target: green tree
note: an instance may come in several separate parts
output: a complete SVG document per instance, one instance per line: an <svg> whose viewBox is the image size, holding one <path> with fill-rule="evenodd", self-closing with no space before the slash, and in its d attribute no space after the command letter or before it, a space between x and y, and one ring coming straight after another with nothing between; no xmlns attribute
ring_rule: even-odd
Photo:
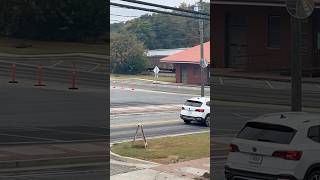
<svg viewBox="0 0 320 180"><path fill-rule="evenodd" d="M199 44L199 23L198 19L188 18L176 16L161 14L154 13L151 15L144 15L140 17L124 23L111 24L111 28L113 32L128 32L136 37L145 44L145 46L149 49L174 48L189 47ZM210 21L204 21L204 40L207 41L210 39ZM179 8L193 10L194 5L190 6L184 3L182 3ZM204 10L206 13L210 13L210 3L204 3ZM183 14L182 12L175 11L173 12Z"/></svg>
<svg viewBox="0 0 320 180"><path fill-rule="evenodd" d="M108 31L107 26L107 16L108 18L107 9L107 0L26 0L0 0L0 35L10 36L14 37L50 40L85 41L91 40L95 41L99 37L104 35Z"/></svg>
<svg viewBox="0 0 320 180"><path fill-rule="evenodd" d="M142 72L146 69L147 63L146 55L146 51L142 42L141 42L134 36L130 34L126 33L112 33L111 35L110 44L111 71L112 73L131 74L137 74Z"/></svg>

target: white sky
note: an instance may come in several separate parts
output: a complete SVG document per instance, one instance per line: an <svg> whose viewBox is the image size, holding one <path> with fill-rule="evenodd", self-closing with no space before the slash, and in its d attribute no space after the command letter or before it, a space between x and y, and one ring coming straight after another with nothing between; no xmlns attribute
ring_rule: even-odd
<svg viewBox="0 0 320 180"><path fill-rule="evenodd" d="M123 16L140 16L144 14L147 14L147 12L138 10L115 7L116 6L110 6L110 17L111 23L116 23L120 21L126 21L134 18L136 17L120 17ZM199 1L200 0L140 0L142 1L169 6L175 7L179 6L183 2L188 4L191 5L192 5ZM115 0L110 0L110 2L125 4L137 6L139 4L127 3L125 1ZM151 8L163 10L164 9L158 8L147 6L139 5L141 7ZM209 2L211 0L202 0L205 2ZM117 15L121 15L122 16L117 16Z"/></svg>

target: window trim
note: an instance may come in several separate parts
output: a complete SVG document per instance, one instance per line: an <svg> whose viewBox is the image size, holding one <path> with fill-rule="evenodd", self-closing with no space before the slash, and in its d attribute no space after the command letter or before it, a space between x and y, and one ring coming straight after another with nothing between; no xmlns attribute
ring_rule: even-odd
<svg viewBox="0 0 320 180"><path fill-rule="evenodd" d="M281 16L279 15L269 15L267 16L266 27L266 48L273 50L279 50L281 47ZM270 30L269 32L270 28L269 29L270 25L270 19L273 17L278 17L280 21L279 26L280 26L279 31L279 46L277 47L270 46L270 37L269 39L270 35L269 37L270 32L269 34Z"/></svg>

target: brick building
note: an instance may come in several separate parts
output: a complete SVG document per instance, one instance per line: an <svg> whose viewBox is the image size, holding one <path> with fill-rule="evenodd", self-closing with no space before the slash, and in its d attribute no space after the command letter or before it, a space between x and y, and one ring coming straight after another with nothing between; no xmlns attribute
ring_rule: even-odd
<svg viewBox="0 0 320 180"><path fill-rule="evenodd" d="M185 50L166 57L161 59L160 58L160 62L173 63L175 68L176 78L176 82L178 83L193 84L201 84L201 78L200 73L201 75L200 62L200 45L193 47ZM204 44L204 58L209 64L210 62L210 41L205 43ZM205 68L205 79L206 84L209 84L209 68Z"/></svg>
<svg viewBox="0 0 320 180"><path fill-rule="evenodd" d="M214 67L223 68L228 68L243 69L249 71L259 71L289 69L290 65L291 31L291 20L286 8L286 1L282 0L214 0L211 10L212 15L211 22L211 28L213 32L212 40L214 43L213 51ZM316 8L310 18L304 21L302 32L302 62L304 70L311 69L316 69L320 67L320 13L319 9L320 1L316 0Z"/></svg>

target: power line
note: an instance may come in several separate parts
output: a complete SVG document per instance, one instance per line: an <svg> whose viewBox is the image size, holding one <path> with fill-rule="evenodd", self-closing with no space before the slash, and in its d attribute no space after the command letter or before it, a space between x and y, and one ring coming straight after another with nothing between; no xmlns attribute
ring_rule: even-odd
<svg viewBox="0 0 320 180"><path fill-rule="evenodd" d="M185 12L193 14L208 16L210 17L210 14L201 12L194 11L185 9L179 8L168 6L157 4L147 2L136 0L119 0L122 1L133 3L144 5L150 6L157 7L165 9L175 10L176 11Z"/></svg>
<svg viewBox="0 0 320 180"><path fill-rule="evenodd" d="M197 19L210 20L210 18L203 17L199 17L185 14L182 14L171 12L162 11L154 9L151 9L139 7L128 5L116 3L110 2L110 5L115 6L121 7L129 9L134 9L150 12L166 14L176 16L178 16L192 18Z"/></svg>

